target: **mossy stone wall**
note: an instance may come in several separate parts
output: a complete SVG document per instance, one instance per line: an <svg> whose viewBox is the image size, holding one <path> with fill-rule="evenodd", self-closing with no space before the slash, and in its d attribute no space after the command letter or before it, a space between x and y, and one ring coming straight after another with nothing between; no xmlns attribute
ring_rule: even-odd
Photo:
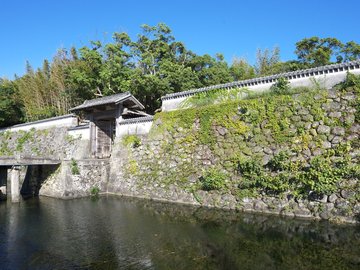
<svg viewBox="0 0 360 270"><path fill-rule="evenodd" d="M215 207L275 213L305 217L353 221L360 212L359 183L359 142L360 128L358 116L359 96L357 88L347 88L346 90L312 91L291 95L272 95L252 99L157 114L149 136L141 138L141 141L127 138L116 142L111 160L111 171L108 190L115 193Z"/></svg>
<svg viewBox="0 0 360 270"><path fill-rule="evenodd" d="M63 159L69 159L81 152L80 149L85 146L80 143L80 138L75 138L69 135L67 128L61 128L37 129L33 128L28 131L6 131L0 133L0 158L33 158L56 159L62 160Z"/></svg>

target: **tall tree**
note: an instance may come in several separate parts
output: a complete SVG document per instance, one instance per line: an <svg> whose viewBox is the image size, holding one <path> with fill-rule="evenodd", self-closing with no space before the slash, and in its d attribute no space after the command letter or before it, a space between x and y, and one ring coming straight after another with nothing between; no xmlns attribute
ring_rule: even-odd
<svg viewBox="0 0 360 270"><path fill-rule="evenodd" d="M243 80L253 78L255 77L255 71L254 67L249 64L245 59L239 59L235 58L232 63L232 64L230 68L230 73L232 77L235 81Z"/></svg>
<svg viewBox="0 0 360 270"><path fill-rule="evenodd" d="M279 47L276 47L272 50L266 49L264 50L258 49L256 57L256 62L255 66L256 74L259 76L264 76L281 72L280 51Z"/></svg>
<svg viewBox="0 0 360 270"><path fill-rule="evenodd" d="M355 60L360 59L360 45L353 41L349 41L351 42L348 42L343 46L341 51L344 55L344 61L351 61Z"/></svg>
<svg viewBox="0 0 360 270"><path fill-rule="evenodd" d="M1 95L0 102L0 127L4 127L16 124L21 122L23 115L21 108L21 104L18 101L16 97L16 85L12 82L8 80L4 79L0 79L0 97Z"/></svg>
<svg viewBox="0 0 360 270"><path fill-rule="evenodd" d="M312 67L315 67L323 65L332 64L332 58L336 58L336 62L342 62L344 58L340 55L343 45L338 39L334 38L326 38L312 37L310 38L305 38L300 41L296 43L296 50L295 52L300 62Z"/></svg>

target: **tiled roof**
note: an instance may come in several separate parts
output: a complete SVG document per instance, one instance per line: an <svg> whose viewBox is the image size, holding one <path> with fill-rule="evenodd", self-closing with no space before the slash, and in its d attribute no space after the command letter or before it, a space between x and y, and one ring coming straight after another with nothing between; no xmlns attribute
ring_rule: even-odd
<svg viewBox="0 0 360 270"><path fill-rule="evenodd" d="M116 104L127 99L131 99L132 100L139 105L140 108L143 108L142 104L133 96L128 92L124 92L126 93L121 93L103 97L95 99L89 100L84 101L84 103L76 107L70 109L70 111L76 111L92 107L109 104Z"/></svg>
<svg viewBox="0 0 360 270"><path fill-rule="evenodd" d="M132 118L124 120L123 119L120 123L119 121L119 125L132 124L144 122L149 122L153 121L154 117L152 116L147 116L143 117L140 117Z"/></svg>
<svg viewBox="0 0 360 270"><path fill-rule="evenodd" d="M238 87L245 87L267 83L274 83L277 79L282 77L290 80L297 78L308 77L316 75L326 74L330 72L337 72L347 70L356 69L360 68L360 59L354 61L338 64L329 65L313 68L283 73L262 77L245 80L222 84L215 85L196 89L191 89L186 91L164 95L161 99L164 100L172 99L194 95L194 94L207 91L219 89L224 89Z"/></svg>

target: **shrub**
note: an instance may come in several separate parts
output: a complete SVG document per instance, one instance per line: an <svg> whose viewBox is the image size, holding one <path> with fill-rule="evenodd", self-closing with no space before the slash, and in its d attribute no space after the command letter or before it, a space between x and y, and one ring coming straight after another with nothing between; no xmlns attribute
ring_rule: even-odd
<svg viewBox="0 0 360 270"><path fill-rule="evenodd" d="M141 144L141 140L138 136L134 135L127 135L125 136L124 136L122 140L124 145L127 146L135 148L139 147Z"/></svg>
<svg viewBox="0 0 360 270"><path fill-rule="evenodd" d="M271 92L275 94L279 94L280 95L284 94L288 94L290 90L290 84L288 80L282 77L278 79L276 83L271 86L270 91Z"/></svg>
<svg viewBox="0 0 360 270"><path fill-rule="evenodd" d="M73 175L79 175L80 173L80 171L76 160L75 159L71 159L71 171Z"/></svg>
<svg viewBox="0 0 360 270"><path fill-rule="evenodd" d="M225 187L226 177L227 179L227 174L218 170L215 168L211 168L199 179L201 184L201 189L206 191L215 190L219 190Z"/></svg>
<svg viewBox="0 0 360 270"><path fill-rule="evenodd" d="M252 159L250 160L238 161L237 164L237 171L242 177L242 181L239 186L245 189L250 188L254 188L258 186L258 184L264 176L264 170L259 161Z"/></svg>
<svg viewBox="0 0 360 270"><path fill-rule="evenodd" d="M92 197L97 197L99 195L100 189L97 187L93 187L90 189L90 193Z"/></svg>
<svg viewBox="0 0 360 270"><path fill-rule="evenodd" d="M281 151L276 155L269 161L268 166L272 171L281 171L289 169L289 155L287 152Z"/></svg>

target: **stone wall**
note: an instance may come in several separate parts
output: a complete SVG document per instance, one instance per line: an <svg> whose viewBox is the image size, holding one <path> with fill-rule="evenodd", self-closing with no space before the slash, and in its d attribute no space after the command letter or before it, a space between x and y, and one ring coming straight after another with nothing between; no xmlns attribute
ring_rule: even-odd
<svg viewBox="0 0 360 270"><path fill-rule="evenodd" d="M89 142L85 140L68 135L68 127L61 127L59 128L51 128L38 130L34 128L28 131L6 131L0 133L0 159L5 157L10 158L39 158L57 160L76 158L82 158L89 153L88 146Z"/></svg>
<svg viewBox="0 0 360 270"><path fill-rule="evenodd" d="M227 104L170 112L164 112L156 115L150 135L135 139L119 139L115 144L110 163L110 176L108 184L108 192L130 196L238 210L271 213L301 217L328 219L352 222L360 216L359 185L358 176L360 127L358 117L359 99L357 90L349 90L311 91L296 95L267 96L252 100L245 100ZM218 186L206 186L207 181L214 181Z"/></svg>
<svg viewBox="0 0 360 270"><path fill-rule="evenodd" d="M107 183L109 171L109 162L105 160L68 160L62 162L58 169L51 175L45 179L40 188L39 195L67 199L83 197L91 195L91 190L95 188L98 189L99 193L107 193Z"/></svg>

